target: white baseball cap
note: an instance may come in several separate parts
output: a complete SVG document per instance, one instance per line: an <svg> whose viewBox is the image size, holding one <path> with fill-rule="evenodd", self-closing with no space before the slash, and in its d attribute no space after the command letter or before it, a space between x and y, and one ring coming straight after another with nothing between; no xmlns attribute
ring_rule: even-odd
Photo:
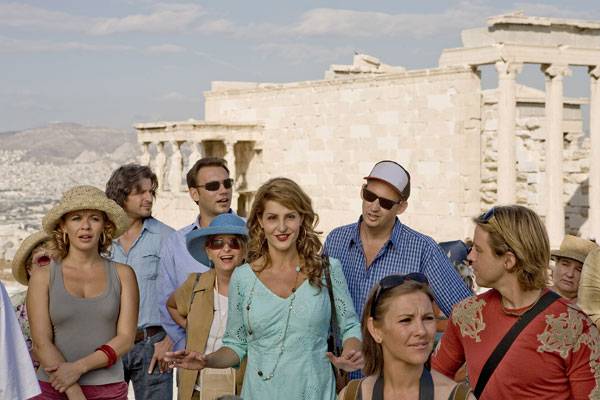
<svg viewBox="0 0 600 400"><path fill-rule="evenodd" d="M368 176L364 177L364 179L373 179L385 182L389 184L401 195L403 200L408 200L410 193L410 174L399 164L390 160L384 160L375 164L375 165Z"/></svg>

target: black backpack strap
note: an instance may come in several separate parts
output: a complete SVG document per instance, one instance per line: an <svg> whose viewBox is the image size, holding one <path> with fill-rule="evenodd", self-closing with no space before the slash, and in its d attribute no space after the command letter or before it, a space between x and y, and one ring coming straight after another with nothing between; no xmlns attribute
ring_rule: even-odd
<svg viewBox="0 0 600 400"><path fill-rule="evenodd" d="M541 296L537 303L533 307L523 314L502 339L496 347L484 365L476 385L474 392L476 398L480 397L488 381L499 364L515 340L525 327L539 314L555 301L561 297L554 292L549 290L545 294Z"/></svg>

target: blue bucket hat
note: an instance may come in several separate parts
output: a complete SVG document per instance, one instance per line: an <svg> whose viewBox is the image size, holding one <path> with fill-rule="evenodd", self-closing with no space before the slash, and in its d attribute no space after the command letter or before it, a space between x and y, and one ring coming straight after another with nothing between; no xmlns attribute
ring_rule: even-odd
<svg viewBox="0 0 600 400"><path fill-rule="evenodd" d="M221 214L214 218L208 227L194 230L186 235L186 244L188 251L195 260L209 267L210 261L205 250L206 241L209 236L220 235L238 235L248 237L248 231L245 221L237 215L230 213Z"/></svg>
<svg viewBox="0 0 600 400"><path fill-rule="evenodd" d="M460 240L450 241L438 243L442 249L445 254L453 264L467 264L467 259L469 248L463 241Z"/></svg>

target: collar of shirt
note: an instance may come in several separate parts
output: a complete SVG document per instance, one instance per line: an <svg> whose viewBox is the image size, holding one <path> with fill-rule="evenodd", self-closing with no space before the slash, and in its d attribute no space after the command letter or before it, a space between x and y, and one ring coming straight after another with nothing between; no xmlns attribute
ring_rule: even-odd
<svg viewBox="0 0 600 400"><path fill-rule="evenodd" d="M202 229L202 226L200 225L201 215L199 214L198 216L191 225L193 225L192 226L191 230ZM233 209L232 211L231 207L227 213L233 213Z"/></svg>
<svg viewBox="0 0 600 400"><path fill-rule="evenodd" d="M386 246L388 246L390 242L395 248L399 248L401 243L401 239L402 233L404 229L404 226L396 216L395 221L390 237L386 243ZM361 244L360 233L360 226L363 220L362 214L359 218L354 230L353 230L352 234L348 236L347 241L348 239L347 246L349 248L357 244Z"/></svg>

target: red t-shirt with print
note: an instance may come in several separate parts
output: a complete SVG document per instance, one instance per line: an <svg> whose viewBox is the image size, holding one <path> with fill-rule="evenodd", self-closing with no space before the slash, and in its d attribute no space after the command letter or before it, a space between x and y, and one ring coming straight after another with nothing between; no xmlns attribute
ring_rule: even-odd
<svg viewBox="0 0 600 400"><path fill-rule="evenodd" d="M489 380L479 400L513 399L558 400L600 399L600 336L598 330L582 311L565 299L558 299L530 322L513 343ZM449 325L432 358L432 368L451 378L466 360L470 386L475 387L483 366L497 345L525 310L507 310L502 306L500 293L493 289L480 295L463 300L454 307Z"/></svg>

